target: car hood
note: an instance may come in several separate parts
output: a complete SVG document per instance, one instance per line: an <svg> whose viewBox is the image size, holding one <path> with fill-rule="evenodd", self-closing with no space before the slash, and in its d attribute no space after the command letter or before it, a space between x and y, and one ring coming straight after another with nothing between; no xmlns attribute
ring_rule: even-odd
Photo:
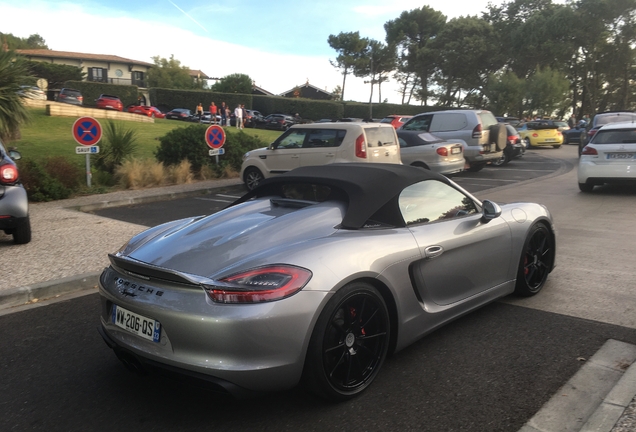
<svg viewBox="0 0 636 432"><path fill-rule="evenodd" d="M283 250L314 239L327 237L337 231L336 227L342 220L344 212L342 204L331 202L311 205L300 209L274 205L267 199L260 199L241 204L209 216L185 219L164 224L143 232L133 238L118 254L155 266L180 272L211 278L220 273L225 273L238 266L250 266L252 262L261 261L268 256L279 253Z"/></svg>

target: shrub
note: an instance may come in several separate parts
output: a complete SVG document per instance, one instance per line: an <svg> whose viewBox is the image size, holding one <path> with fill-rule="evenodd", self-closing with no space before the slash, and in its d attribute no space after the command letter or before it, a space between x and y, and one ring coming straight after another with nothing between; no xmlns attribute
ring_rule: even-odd
<svg viewBox="0 0 636 432"><path fill-rule="evenodd" d="M68 198L71 194L71 190L66 187L57 179L53 177L46 171L44 167L34 160L26 159L22 159L18 162L18 166L21 180L27 192L28 196L31 201L48 201Z"/></svg>
<svg viewBox="0 0 636 432"><path fill-rule="evenodd" d="M176 128L160 138L160 144L155 152L155 156L157 160L167 166L180 164L184 160L188 160L195 171L199 171L202 166L209 163L208 147L205 142L205 133L207 126L199 124L195 124L184 128Z"/></svg>
<svg viewBox="0 0 636 432"><path fill-rule="evenodd" d="M110 173L114 173L116 168L122 164L127 159L131 158L135 153L137 149L137 132L133 129L126 129L122 123L109 120L104 127L104 137L105 141L95 159L95 166L100 169Z"/></svg>
<svg viewBox="0 0 636 432"><path fill-rule="evenodd" d="M52 177L57 180L66 188L72 191L77 190L82 184L82 180L85 179L85 171L78 165L70 161L65 156L52 156L45 159L42 164L45 171Z"/></svg>
<svg viewBox="0 0 636 432"><path fill-rule="evenodd" d="M174 165L169 168L169 176L173 183L178 184L183 184L192 183L194 179L194 176L191 169L191 165L188 160L184 160L178 165Z"/></svg>

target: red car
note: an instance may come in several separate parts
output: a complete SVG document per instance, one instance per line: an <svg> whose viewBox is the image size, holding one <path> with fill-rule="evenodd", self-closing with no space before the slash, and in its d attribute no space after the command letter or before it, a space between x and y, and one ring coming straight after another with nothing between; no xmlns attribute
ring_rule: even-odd
<svg viewBox="0 0 636 432"><path fill-rule="evenodd" d="M123 104L120 99L116 96L103 94L96 100L96 107L102 109L110 109L118 111L123 111Z"/></svg>
<svg viewBox="0 0 636 432"><path fill-rule="evenodd" d="M388 123L390 124L396 129L402 126L408 120L413 117L409 115L389 115L381 120L381 123Z"/></svg>
<svg viewBox="0 0 636 432"><path fill-rule="evenodd" d="M134 113L144 115L154 118L165 118L165 114L163 113L157 108L153 106L133 105L128 107L128 113Z"/></svg>

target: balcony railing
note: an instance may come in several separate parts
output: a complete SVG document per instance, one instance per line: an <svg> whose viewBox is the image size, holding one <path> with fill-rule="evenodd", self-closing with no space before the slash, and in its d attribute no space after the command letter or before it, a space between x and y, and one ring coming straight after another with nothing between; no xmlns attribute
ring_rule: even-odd
<svg viewBox="0 0 636 432"><path fill-rule="evenodd" d="M122 78L94 78L89 80L95 82L106 82L111 84L126 85L134 85L140 88L146 88L146 80L141 80Z"/></svg>

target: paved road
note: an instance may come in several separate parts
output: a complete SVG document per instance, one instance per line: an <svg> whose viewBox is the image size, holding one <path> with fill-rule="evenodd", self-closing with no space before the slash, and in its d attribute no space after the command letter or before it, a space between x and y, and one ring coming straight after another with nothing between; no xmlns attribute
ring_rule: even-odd
<svg viewBox="0 0 636 432"><path fill-rule="evenodd" d="M0 430L204 430L421 430L516 431L555 393L606 340L612 338L636 345L636 302L633 295L633 282L636 278L633 259L636 254L635 206L636 190L606 187L590 195L577 192L575 170L556 177L545 176L528 186L478 190L477 197L505 201L529 200L546 204L554 214L559 232L558 266L541 295L525 300L508 299L488 306L441 329L389 359L374 385L364 395L346 404L330 405L296 390L240 402L219 398L202 389L160 378L138 378L125 371L96 333L98 296L92 295L0 317ZM493 168L455 178L469 189L489 177L506 174ZM534 156L555 155L567 166L576 163L576 148L570 145L557 150L540 150ZM518 164L514 162L507 168L522 167L531 161L530 154Z"/></svg>

